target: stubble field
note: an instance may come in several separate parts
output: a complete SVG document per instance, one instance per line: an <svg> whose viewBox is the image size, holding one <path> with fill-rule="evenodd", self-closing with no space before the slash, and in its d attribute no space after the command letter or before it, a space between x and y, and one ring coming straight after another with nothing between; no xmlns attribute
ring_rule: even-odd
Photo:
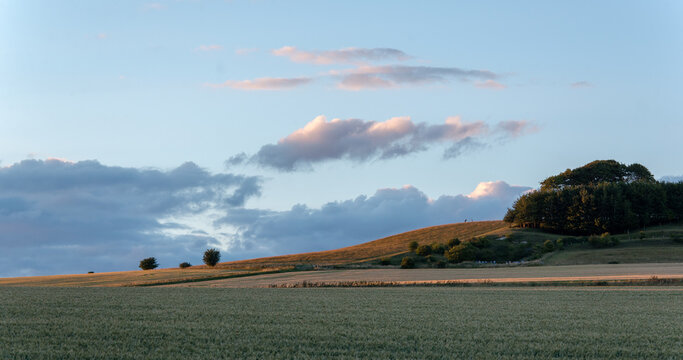
<svg viewBox="0 0 683 360"><path fill-rule="evenodd" d="M390 359L493 358L536 358L569 357L603 359L629 358L674 359L683 354L683 291L679 288L636 287L526 288L417 288L235 289L137 288L0 288L0 359L138 359L239 358L243 359L382 358Z"/></svg>

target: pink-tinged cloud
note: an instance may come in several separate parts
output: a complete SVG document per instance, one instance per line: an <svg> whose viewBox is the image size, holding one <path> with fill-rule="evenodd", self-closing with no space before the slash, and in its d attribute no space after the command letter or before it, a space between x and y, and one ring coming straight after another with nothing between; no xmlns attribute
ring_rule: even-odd
<svg viewBox="0 0 683 360"><path fill-rule="evenodd" d="M488 70L469 70L452 67L408 66L388 65L390 66L360 66L357 68L345 71L339 71L331 72L331 76L336 76L341 79L337 85L341 89L357 91L367 89L388 88L392 88L404 86L419 85L438 83L446 83L452 80L457 80L467 82L476 79L493 81L501 76Z"/></svg>
<svg viewBox="0 0 683 360"><path fill-rule="evenodd" d="M506 88L506 86L505 85L490 79L483 81L476 81L474 84L475 87L480 88L486 89L501 90Z"/></svg>
<svg viewBox="0 0 683 360"><path fill-rule="evenodd" d="M289 89L301 86L306 85L312 81L312 79L307 77L301 77L299 78L259 78L251 80L234 81L229 80L221 84L207 84L207 86L215 88L222 88L227 87L242 90L280 90Z"/></svg>
<svg viewBox="0 0 683 360"><path fill-rule="evenodd" d="M243 154L231 158L226 162L226 166L232 166L244 162L249 162L283 171L292 171L310 168L313 164L331 160L346 159L358 162L368 161L374 159L387 159L400 157L426 150L433 146L440 144L448 144L443 158L451 158L459 156L466 152L484 147L488 138L495 135L512 137L519 135L511 125L504 123L498 124L495 131L490 131L488 125L480 121L472 122L465 122L458 116L448 117L443 124L414 123L409 117L395 117L381 122L356 119L333 119L329 121L323 116L318 116L302 128L281 139L276 143L262 146L258 152L250 157Z"/></svg>
<svg viewBox="0 0 683 360"><path fill-rule="evenodd" d="M109 38L107 37L109 36L105 33L100 33L96 35L97 39L101 39L101 40Z"/></svg>
<svg viewBox="0 0 683 360"><path fill-rule="evenodd" d="M407 54L399 50L390 48L357 48L353 47L336 50L320 51L304 51L291 46L285 46L278 49L272 50L272 54L276 56L288 57L291 61L301 63L309 63L323 65L342 63L355 63L371 61L394 60L406 60L410 58Z"/></svg>
<svg viewBox="0 0 683 360"><path fill-rule="evenodd" d="M524 120L517 121L513 120L508 121L503 121L497 124L496 129L501 136L505 138L516 138L528 134L537 132L539 130L538 126L528 121Z"/></svg>
<svg viewBox="0 0 683 360"><path fill-rule="evenodd" d="M223 46L214 44L210 44L212 45L200 45L200 46L196 48L196 50L201 51L209 52L210 51L218 51L223 50Z"/></svg>
<svg viewBox="0 0 683 360"><path fill-rule="evenodd" d="M158 2L153 2L151 3L146 3L143 7L147 10L160 10L165 9L166 6Z"/></svg>
<svg viewBox="0 0 683 360"><path fill-rule="evenodd" d="M577 82L572 83L569 85L573 88L585 88L591 87L595 86L591 83L587 81L579 81Z"/></svg>

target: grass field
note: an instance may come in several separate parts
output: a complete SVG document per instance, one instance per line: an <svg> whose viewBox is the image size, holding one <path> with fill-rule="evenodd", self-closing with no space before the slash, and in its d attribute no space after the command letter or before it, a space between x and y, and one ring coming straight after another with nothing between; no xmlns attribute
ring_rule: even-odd
<svg viewBox="0 0 683 360"><path fill-rule="evenodd" d="M160 284L178 282L190 282L211 279L218 279L242 276L263 271L257 270L235 270L216 268L193 268L183 269L165 269L141 271L132 271L86 274L64 275L6 278L0 278L0 286L39 286L62 287L112 287Z"/></svg>
<svg viewBox="0 0 683 360"><path fill-rule="evenodd" d="M488 268L458 269L364 269L308 271L258 275L245 277L179 284L170 286L207 287L264 287L300 284L304 282L311 283L385 282L402 282L407 284L415 282L425 283L452 280L477 283L482 281L506 283L513 282L526 282L594 280L646 279L654 276L661 278L683 278L683 263L673 263L669 264L624 264L552 266L531 266Z"/></svg>
<svg viewBox="0 0 683 360"><path fill-rule="evenodd" d="M676 359L683 353L683 291L670 288L526 288L522 289L440 288L288 289L94 288L0 288L0 359L265 359L305 359L326 358L349 359L431 359L454 358L543 359L549 358L620 359Z"/></svg>

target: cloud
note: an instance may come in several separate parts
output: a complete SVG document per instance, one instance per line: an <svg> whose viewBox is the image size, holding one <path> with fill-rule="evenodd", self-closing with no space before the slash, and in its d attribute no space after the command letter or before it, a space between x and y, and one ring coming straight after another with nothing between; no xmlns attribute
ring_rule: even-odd
<svg viewBox="0 0 683 360"><path fill-rule="evenodd" d="M408 66L387 65L389 66L361 66L355 69L339 72L331 72L332 76L337 75L340 79L338 87L342 89L355 91L365 89L392 88L410 85L420 85L436 83L445 83L451 80L469 81L473 79L488 80L494 80L501 76L487 70L468 70L452 67Z"/></svg>
<svg viewBox="0 0 683 360"><path fill-rule="evenodd" d="M285 46L278 49L272 50L272 54L276 56L288 57L291 61L301 63L309 63L321 65L344 63L354 63L368 61L397 60L406 60L411 58L401 50L389 48L357 48L353 47L336 50L322 51L304 51L291 46Z"/></svg>
<svg viewBox="0 0 683 360"><path fill-rule="evenodd" d="M586 88L595 86L591 83L586 81L579 81L577 82L572 83L569 85L573 88Z"/></svg>
<svg viewBox="0 0 683 360"><path fill-rule="evenodd" d="M214 44L210 44L212 45L201 45L195 49L198 51L205 51L203 52L218 51L223 50L223 46Z"/></svg>
<svg viewBox="0 0 683 360"><path fill-rule="evenodd" d="M506 86L493 80L489 79L488 80L482 81L476 81L474 84L475 87L480 88L486 89L501 90L506 88Z"/></svg>
<svg viewBox="0 0 683 360"><path fill-rule="evenodd" d="M511 120L509 121L505 121L499 122L496 126L496 131L502 139L517 138L524 135L537 132L540 129L536 125L524 120L519 121Z"/></svg>
<svg viewBox="0 0 683 360"><path fill-rule="evenodd" d="M243 206L247 199L260 195L261 178L223 173L211 174L190 162L168 171L107 166L95 161L70 162L56 159L43 160L27 160L0 168L0 276L65 273L81 273L90 270L101 272L135 268L140 259L150 256L158 257L162 266L170 267L187 260L197 261L206 247L219 245L223 239L197 232L202 229L195 223L209 214Z"/></svg>
<svg viewBox="0 0 683 360"><path fill-rule="evenodd" d="M166 7L165 5L158 2L151 2L153 3L148 3L144 4L144 9L147 10L154 10L156 11L165 9Z"/></svg>
<svg viewBox="0 0 683 360"><path fill-rule="evenodd" d="M302 128L281 139L275 144L263 145L258 152L249 158L250 162L284 171L292 171L308 168L315 163L337 159L347 159L360 162L375 158L388 159L423 151L436 144L445 143L451 145L444 154L445 159L460 156L463 152L483 147L486 137L495 133L501 139L520 136L530 125L526 122L503 122L498 124L494 133L490 131L488 125L480 121L466 123L458 116L448 117L443 124L434 125L423 123L415 123L408 117L395 117L382 122L353 119L334 119L328 121L323 115L317 117ZM240 156L229 159L227 164L232 164L239 159L245 160Z"/></svg>
<svg viewBox="0 0 683 360"><path fill-rule="evenodd" d="M664 176L658 180L661 182L665 182L674 183L683 182L683 176Z"/></svg>
<svg viewBox="0 0 683 360"><path fill-rule="evenodd" d="M502 219L506 210L519 195L532 188L521 186L512 186L502 181L481 183L470 195L441 196L433 200L412 185L399 188L380 189L372 196L359 196L353 199L328 203L319 208L310 208L304 205L296 205L286 211L273 211L241 208L228 211L227 215L216 222L226 224L238 229L230 257L279 255L292 253L327 250L358 244L394 234L429 226L472 220L491 220Z"/></svg>
<svg viewBox="0 0 683 360"><path fill-rule="evenodd" d="M207 84L207 86L215 88L221 88L228 87L241 90L278 90L289 89L301 86L306 85L312 81L312 78L304 77L300 77L298 78L260 78L252 80L233 81L229 80L221 84Z"/></svg>
<svg viewBox="0 0 683 360"><path fill-rule="evenodd" d="M100 33L96 35L97 39L99 39L103 40L108 38L108 34L104 33Z"/></svg>

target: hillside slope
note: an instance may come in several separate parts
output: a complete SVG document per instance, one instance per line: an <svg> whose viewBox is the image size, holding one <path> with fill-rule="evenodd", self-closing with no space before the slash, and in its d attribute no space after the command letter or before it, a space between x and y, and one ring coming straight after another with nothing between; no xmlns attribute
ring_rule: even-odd
<svg viewBox="0 0 683 360"><path fill-rule="evenodd" d="M445 243L452 238L469 239L473 237L502 232L508 229L509 225L502 221L482 221L478 222L461 223L442 225L424 228L407 232L352 246L333 250L262 258L231 262L221 263L217 267L228 268L238 268L246 266L262 265L275 266L303 264L331 265L357 263L406 253L410 242L416 241L420 244Z"/></svg>

